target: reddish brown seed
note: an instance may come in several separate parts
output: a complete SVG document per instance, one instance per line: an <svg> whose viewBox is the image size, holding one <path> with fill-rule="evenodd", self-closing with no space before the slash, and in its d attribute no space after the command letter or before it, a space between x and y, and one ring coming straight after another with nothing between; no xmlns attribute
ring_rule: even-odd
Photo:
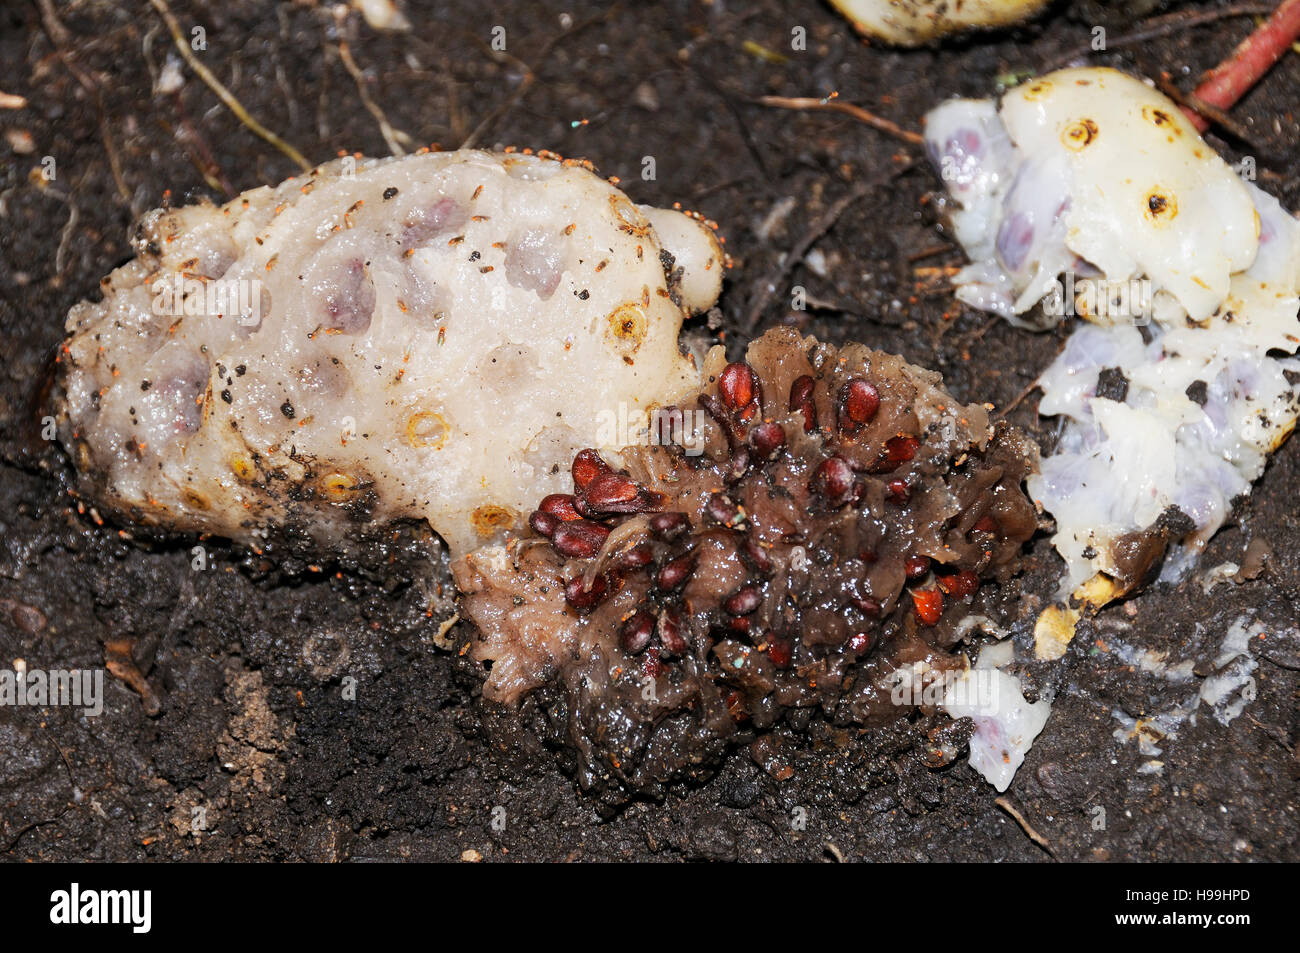
<svg viewBox="0 0 1300 953"><path fill-rule="evenodd" d="M748 633L751 627L751 622L749 618L741 616L733 616L728 619L725 626L732 631L743 634Z"/></svg>
<svg viewBox="0 0 1300 953"><path fill-rule="evenodd" d="M636 482L625 476L607 471L596 475L580 490L580 498L589 510L601 513L632 512L644 508L647 496Z"/></svg>
<svg viewBox="0 0 1300 953"><path fill-rule="evenodd" d="M920 444L916 438L909 436L896 436L889 439L886 443L886 461L891 469L913 459Z"/></svg>
<svg viewBox="0 0 1300 953"><path fill-rule="evenodd" d="M815 389L815 381L811 376L805 375L796 379L791 386L789 402L789 409L792 413L797 412L803 416L805 433L810 433L817 429L816 407L813 396Z"/></svg>
<svg viewBox="0 0 1300 953"><path fill-rule="evenodd" d="M769 643L767 651L769 658L777 668L785 669L790 665L792 658L792 645L789 640L773 637Z"/></svg>
<svg viewBox="0 0 1300 953"><path fill-rule="evenodd" d="M736 449L727 468L724 479L729 483L734 483L744 477L750 465L751 460L748 448L742 446Z"/></svg>
<svg viewBox="0 0 1300 953"><path fill-rule="evenodd" d="M718 382L720 395L726 406L733 411L739 411L749 409L756 399L759 386L756 374L746 363L731 363L726 366L719 376Z"/></svg>
<svg viewBox="0 0 1300 953"><path fill-rule="evenodd" d="M580 573L565 585L565 597L568 604L581 613L588 613L598 606L608 594L609 588L605 575L599 575L592 579L590 588L583 588L583 577Z"/></svg>
<svg viewBox="0 0 1300 953"><path fill-rule="evenodd" d="M688 647L685 619L680 611L674 607L668 607L660 614L656 630L663 655L679 655L685 652Z"/></svg>
<svg viewBox="0 0 1300 953"><path fill-rule="evenodd" d="M909 501L910 497L910 488L906 480L900 479L896 479L889 482L886 487L886 497L890 502L901 505Z"/></svg>
<svg viewBox="0 0 1300 953"><path fill-rule="evenodd" d="M773 561L766 549L752 536L747 536L743 546L743 552L755 569L765 574L771 573L773 569Z"/></svg>
<svg viewBox="0 0 1300 953"><path fill-rule="evenodd" d="M645 567L653 560L654 552L652 546L646 543L641 543L625 551L618 559L618 568L624 571L633 572Z"/></svg>
<svg viewBox="0 0 1300 953"><path fill-rule="evenodd" d="M756 425L750 432L749 438L752 446L760 458L769 460L775 457L785 445L787 440L785 432L781 425L775 422L767 422Z"/></svg>
<svg viewBox="0 0 1300 953"><path fill-rule="evenodd" d="M852 600L854 605L862 612L869 617L876 618L880 616L882 609L880 602L873 598L869 597L859 597Z"/></svg>
<svg viewBox="0 0 1300 953"><path fill-rule="evenodd" d="M689 528L689 518L682 512L664 512L655 514L649 518L649 528L651 533L660 539L670 540L676 537Z"/></svg>
<svg viewBox="0 0 1300 953"><path fill-rule="evenodd" d="M575 508L575 499L573 495L567 494L550 494L543 498L538 508L541 512L551 515L562 521L568 521L580 518L580 515Z"/></svg>
<svg viewBox="0 0 1300 953"><path fill-rule="evenodd" d="M874 634L866 632L857 632L852 635L849 640L849 647L854 651L860 654L870 650L874 641Z"/></svg>
<svg viewBox="0 0 1300 953"><path fill-rule="evenodd" d="M705 505L705 513L708 518L719 524L730 526L735 522L739 514L738 506L722 493L713 493Z"/></svg>
<svg viewBox="0 0 1300 953"><path fill-rule="evenodd" d="M658 586L664 590L674 590L682 586L690 577L694 569L695 557L694 553L688 553L667 562L660 571L656 581Z"/></svg>
<svg viewBox="0 0 1300 953"><path fill-rule="evenodd" d="M965 570L951 575L939 576L937 580L938 584L946 594L956 599L964 598L975 593L979 586L979 579L976 573L970 570Z"/></svg>
<svg viewBox="0 0 1300 953"><path fill-rule="evenodd" d="M880 403L879 393L874 385L862 378L855 377L846 382L841 388L839 394L839 420L841 429L853 431L875 419Z"/></svg>
<svg viewBox="0 0 1300 953"><path fill-rule="evenodd" d="M937 624L942 615L944 603L943 593L938 589L929 590L913 590L911 593L917 617L922 624L929 626Z"/></svg>
<svg viewBox="0 0 1300 953"><path fill-rule="evenodd" d="M589 558L596 555L611 530L600 524L581 519L559 524L552 538L554 548L564 556L582 558Z"/></svg>
<svg viewBox="0 0 1300 953"><path fill-rule="evenodd" d="M928 573L930 566L930 561L928 557L921 555L913 555L906 558L904 565L906 575L908 579L914 580L922 577Z"/></svg>
<svg viewBox="0 0 1300 953"><path fill-rule="evenodd" d="M530 514L529 524L534 531L543 537L551 538L561 522L557 517L551 514L538 510Z"/></svg>
<svg viewBox="0 0 1300 953"><path fill-rule="evenodd" d="M747 615L755 611L762 604L762 595L760 589L752 584L742 588L726 599L723 606L726 612L735 616Z"/></svg>
<svg viewBox="0 0 1300 953"><path fill-rule="evenodd" d="M639 654L647 648L653 635L656 622L655 618L647 612L637 610L624 624L621 631L621 643L624 650L633 655Z"/></svg>
<svg viewBox="0 0 1300 953"><path fill-rule="evenodd" d="M811 491L833 504L845 503L851 498L853 491L853 472L848 462L841 457L832 456L821 463L814 472L810 485Z"/></svg>
<svg viewBox="0 0 1300 953"><path fill-rule="evenodd" d="M603 473L609 472L609 467L594 449L584 449L575 456L571 468L571 472L575 487L580 490L585 488L598 476Z"/></svg>

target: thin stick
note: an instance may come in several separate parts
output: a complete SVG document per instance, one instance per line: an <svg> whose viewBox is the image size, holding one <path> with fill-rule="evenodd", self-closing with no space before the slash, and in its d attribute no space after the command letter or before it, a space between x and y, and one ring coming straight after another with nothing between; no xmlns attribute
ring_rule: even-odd
<svg viewBox="0 0 1300 953"><path fill-rule="evenodd" d="M1001 796L996 799L994 803L1014 819L1029 838L1055 859L1055 852L1047 839L1037 832L1023 815L1007 797Z"/></svg>
<svg viewBox="0 0 1300 953"><path fill-rule="evenodd" d="M1249 129L1235 120L1226 112L1202 100L1194 94L1185 93L1176 86L1167 74L1156 73L1153 78L1157 88L1178 104L1198 131L1204 132L1210 124L1214 124L1250 147L1258 157L1273 161L1277 159L1266 146L1256 140Z"/></svg>
<svg viewBox="0 0 1300 953"><path fill-rule="evenodd" d="M165 0L149 0L152 5L165 22L178 50L189 66L250 131L276 148L298 165L304 173L312 168L311 163L296 149L256 120L230 91L197 59L183 35L180 26Z"/></svg>
<svg viewBox="0 0 1300 953"><path fill-rule="evenodd" d="M845 114L876 129L914 146L924 146L924 137L918 133L904 128L859 106L830 98L763 96L756 101L762 105L804 111L831 111Z"/></svg>
<svg viewBox="0 0 1300 953"><path fill-rule="evenodd" d="M474 147L485 133L502 117L515 108L537 79L536 69L507 52L489 50L493 58L512 63L524 71L524 76L515 91L482 119L460 145L461 150ZM609 11L594 16L580 23L575 24L548 40L534 58L534 62L543 65L559 42L575 34L607 19L617 10L613 6ZM480 46L485 45L476 39Z"/></svg>
<svg viewBox="0 0 1300 953"><path fill-rule="evenodd" d="M354 80L363 104L378 124L382 135L391 153L396 156L407 155L403 145L411 145L413 140L408 134L392 126L381 108L369 94L367 89L364 75L357 65L345 40L339 39L336 48L343 64Z"/></svg>
<svg viewBox="0 0 1300 953"><path fill-rule="evenodd" d="M1050 72L1068 63L1096 52L1107 52L1140 44L1150 40L1228 18L1265 15L1273 11L1272 5L1263 3L1242 3L1215 10L1195 12L1175 12L1151 19L1140 29L1128 34L1106 40L1105 50L1094 50L1091 45L1080 46L1056 58L1042 68L1041 72Z"/></svg>
<svg viewBox="0 0 1300 953"><path fill-rule="evenodd" d="M1193 96L1204 103L1221 110L1228 110L1263 77L1300 36L1300 0L1284 0L1264 23L1234 49L1230 57L1210 72L1194 91ZM1203 133L1210 124L1204 116L1188 113L1191 120Z"/></svg>
<svg viewBox="0 0 1300 953"><path fill-rule="evenodd" d="M132 195L126 184L120 160L112 139L106 114L100 109L100 130L108 159L112 176L119 195L125 205L131 206ZM96 94L98 100L98 90Z"/></svg>
<svg viewBox="0 0 1300 953"><path fill-rule="evenodd" d="M66 251L74 233L79 219L79 213L76 205L70 198L65 200L69 208L69 216L60 234L60 240L56 251L55 262L56 274L61 276L65 273L64 266L66 259Z"/></svg>
<svg viewBox="0 0 1300 953"><path fill-rule="evenodd" d="M756 327L764 309L796 265L803 260L808 251L817 240L830 230L847 209L871 191L903 175L915 165L910 161L886 177L860 182L828 208L787 254L779 267L763 281L761 290L750 307L743 327L752 333Z"/></svg>
<svg viewBox="0 0 1300 953"><path fill-rule="evenodd" d="M1022 390L1006 407L1002 408L995 413L994 417L999 420L1004 418L1017 408L1032 392L1040 386L1036 378Z"/></svg>

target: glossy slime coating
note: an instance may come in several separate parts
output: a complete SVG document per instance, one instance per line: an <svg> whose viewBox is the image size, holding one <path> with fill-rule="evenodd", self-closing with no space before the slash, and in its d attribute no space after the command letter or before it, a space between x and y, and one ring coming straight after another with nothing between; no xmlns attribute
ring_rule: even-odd
<svg viewBox="0 0 1300 953"><path fill-rule="evenodd" d="M898 668L920 662L929 672L960 671L965 661L946 652L960 637L956 626L982 581L1012 575L1037 518L1020 485L1037 457L1030 443L1009 427L991 427L983 407L961 405L940 389L938 376L857 344L837 349L788 330L773 330L749 346L746 362L726 365L717 349L708 361L709 383L683 406L704 411L704 455L691 458L678 447L630 447L608 460L585 452L574 462L571 507L551 499L545 509L574 515L536 522L537 536L474 552L453 565L466 614L481 630L471 657L491 665L483 690L489 700L512 703L547 685L564 692L568 740L581 753L580 778L587 786L622 785L642 791L706 763L733 738L769 729L791 709L818 707L866 725L889 719L903 710L890 698L889 679ZM601 539L596 553L569 548L566 527Z"/></svg>

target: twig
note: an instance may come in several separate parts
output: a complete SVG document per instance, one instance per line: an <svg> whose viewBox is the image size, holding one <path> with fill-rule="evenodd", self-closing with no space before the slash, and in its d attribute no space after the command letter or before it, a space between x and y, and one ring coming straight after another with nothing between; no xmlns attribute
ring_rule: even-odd
<svg viewBox="0 0 1300 953"><path fill-rule="evenodd" d="M1024 816L1006 796L999 796L994 803L1012 817L1031 840L1055 859L1056 855L1049 841L1035 830Z"/></svg>
<svg viewBox="0 0 1300 953"><path fill-rule="evenodd" d="M924 146L924 137L918 133L902 128L895 123L854 104L839 101L833 98L762 96L757 101L760 105L804 111L830 111L845 114L876 129L914 146Z"/></svg>
<svg viewBox="0 0 1300 953"><path fill-rule="evenodd" d="M729 91L692 57L684 63L674 60L675 65L683 69L687 69L701 80L718 96L736 124L737 131L749 155L761 174L765 185L773 179L762 151L758 145L737 103L737 96Z"/></svg>
<svg viewBox="0 0 1300 953"><path fill-rule="evenodd" d="M1026 386L1007 406L997 411L994 416L994 420L999 420L1004 418L1012 412L1030 394L1039 387L1039 383L1036 377L1031 383Z"/></svg>
<svg viewBox="0 0 1300 953"><path fill-rule="evenodd" d="M1177 103L1199 131L1205 132L1211 122L1241 142L1247 144L1258 156L1278 159L1266 145L1257 141L1250 130L1222 110L1202 100L1193 93L1185 93L1177 87L1167 73L1157 72L1152 76L1156 86L1166 95Z"/></svg>
<svg viewBox="0 0 1300 953"><path fill-rule="evenodd" d="M203 81L249 130L276 148L298 165L303 172L310 171L312 164L295 148L255 119L240 102L194 54L184 37L179 24L165 0L150 0L151 4L163 19L179 52L193 70Z"/></svg>
<svg viewBox="0 0 1300 953"><path fill-rule="evenodd" d="M339 39L336 48L339 56L345 67L356 83L361 100L378 124L382 135L392 155L403 156L407 153L404 146L412 144L413 140L408 134L392 126L383 111L368 92L364 75L357 65L345 40Z"/></svg>
<svg viewBox="0 0 1300 953"><path fill-rule="evenodd" d="M857 183L850 191L835 202L818 218L800 240L787 252L778 268L762 282L759 292L750 307L743 325L751 335L757 327L762 312L793 269L804 257L815 242L830 230L848 208L874 189L898 178L915 166L914 160L910 160L887 176Z"/></svg>
<svg viewBox="0 0 1300 953"><path fill-rule="evenodd" d="M110 170L118 193L124 204L130 207L132 195L126 184L120 160L112 139L106 113L101 108L100 113L100 130L109 162Z"/></svg>
<svg viewBox="0 0 1300 953"><path fill-rule="evenodd" d="M945 243L926 248L914 253L908 255L905 260L909 263L913 263L925 260L945 252L953 251L954 247L951 244Z"/></svg>
<svg viewBox="0 0 1300 953"><path fill-rule="evenodd" d="M1259 81L1300 36L1300 0L1284 0L1266 21L1236 47L1230 57L1210 72L1196 88L1193 95L1204 104L1224 110L1229 109ZM1203 133L1209 124L1204 116L1188 116Z"/></svg>
<svg viewBox="0 0 1300 953"><path fill-rule="evenodd" d="M62 63L87 92L93 95L97 94L97 84L67 55L66 46L69 36L67 29L58 18L51 0L39 0L44 27L51 40Z"/></svg>
<svg viewBox="0 0 1300 953"><path fill-rule="evenodd" d="M126 205L130 206L131 194L125 184L119 160L110 135L100 84L82 70L67 54L66 46L69 39L69 33L58 17L51 0L39 0L43 24L60 60L90 97L95 99L99 121L99 126L115 184L120 197Z"/></svg>
<svg viewBox="0 0 1300 953"><path fill-rule="evenodd" d="M1151 19L1140 29L1116 38L1107 38L1104 50L1094 50L1091 45L1083 45L1055 58L1040 69L1044 73L1051 72L1079 58L1086 57L1095 52L1110 52L1209 23L1235 17L1268 15L1273 9L1273 5L1264 3L1242 3L1220 9L1195 12L1179 11Z"/></svg>
<svg viewBox="0 0 1300 953"><path fill-rule="evenodd" d="M79 220L79 213L75 203L69 198L65 200L69 210L69 216L60 233L60 240L56 251L55 262L56 275L62 276L64 272L64 266L66 259L66 251Z"/></svg>
<svg viewBox="0 0 1300 953"><path fill-rule="evenodd" d="M8 853L13 850L24 836L31 831L55 822L62 818L73 806L68 804L54 816L41 820L31 822L18 830L10 841L3 849L3 853Z"/></svg>
<svg viewBox="0 0 1300 953"><path fill-rule="evenodd" d="M464 149L473 147L484 133L498 120L515 107L535 82L537 77L534 68L508 53L501 51L490 51L494 57L511 62L524 70L524 78L512 94L480 121L458 148ZM608 18L616 11L617 7L612 7L604 13L592 17L565 30L548 40L534 58L536 63L543 63L557 44L568 37ZM475 38L478 43L483 46L481 41Z"/></svg>

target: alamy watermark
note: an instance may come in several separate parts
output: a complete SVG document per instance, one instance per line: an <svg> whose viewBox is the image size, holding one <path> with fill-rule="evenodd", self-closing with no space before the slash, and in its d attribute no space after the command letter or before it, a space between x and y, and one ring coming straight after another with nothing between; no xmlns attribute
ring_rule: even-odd
<svg viewBox="0 0 1300 953"><path fill-rule="evenodd" d="M261 281L257 279L203 279L179 272L167 277L160 277L151 284L150 290L153 295L152 310L156 316L209 316L213 317L236 316L239 324L248 327L258 327L262 322L265 294Z"/></svg>
<svg viewBox="0 0 1300 953"><path fill-rule="evenodd" d="M1074 271L1067 271L1054 281L1050 290L1042 299L1043 314L1055 317L1079 316L1091 319L1097 318L1113 324L1123 323L1141 325L1148 323L1153 306L1154 290L1151 280L1144 278L1115 280L1098 277L1076 278Z"/></svg>
<svg viewBox="0 0 1300 953"><path fill-rule="evenodd" d="M0 707L37 707L56 706L82 708L85 715L95 717L103 713L104 673L102 669L62 669L46 670L29 668L19 661L12 669L0 669Z"/></svg>
<svg viewBox="0 0 1300 953"><path fill-rule="evenodd" d="M149 933L151 928L152 891L148 889L83 889L79 883L73 882L67 890L55 890L50 896L51 907L49 917L53 925L127 925L137 934Z"/></svg>
<svg viewBox="0 0 1300 953"><path fill-rule="evenodd" d="M993 716L999 711L999 697L1001 690L1001 677L995 669L974 669L962 671L937 670L922 662L896 669L888 678L891 703L901 707L924 707L937 708L953 706L978 715Z"/></svg>
<svg viewBox="0 0 1300 953"><path fill-rule="evenodd" d="M700 456L703 452L705 411L696 409L659 408L649 411L631 408L621 401L616 410L602 409L597 416L597 445L618 447L674 445L682 447L688 456Z"/></svg>

